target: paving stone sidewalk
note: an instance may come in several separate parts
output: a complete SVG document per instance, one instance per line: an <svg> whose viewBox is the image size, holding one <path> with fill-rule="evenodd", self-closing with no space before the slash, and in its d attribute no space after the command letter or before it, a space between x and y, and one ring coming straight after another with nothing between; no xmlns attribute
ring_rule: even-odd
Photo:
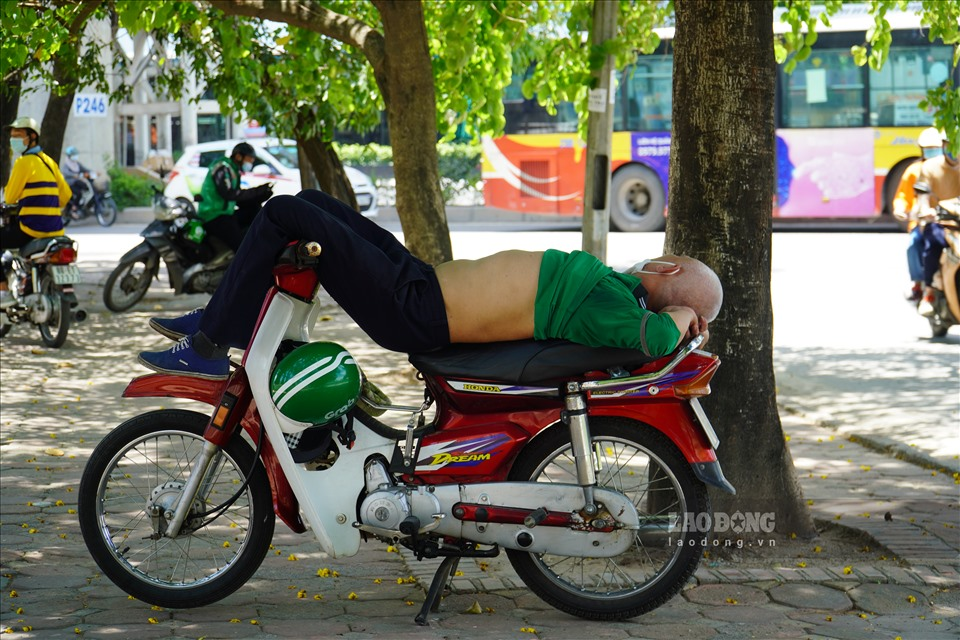
<svg viewBox="0 0 960 640"><path fill-rule="evenodd" d="M128 314L92 313L88 323L73 328L67 345L60 351L43 349L33 334L20 329L4 339L0 353L0 600L0 631L16 638L373 638L422 639L587 638L884 638L955 639L960 633L960 579L957 477L877 453L789 411L781 412L791 451L810 508L819 521L860 531L874 550L834 566L811 561L808 567L755 563L739 566L706 560L681 595L645 617L618 623L590 623L556 611L535 597L519 582L504 556L483 563L464 559L449 594L426 628L412 623L436 563L420 562L377 543L364 544L358 557L333 560L321 553L312 534L296 536L279 524L272 551L253 579L235 594L214 605L192 610L159 610L129 598L100 574L81 541L76 518L76 491L83 465L96 442L118 421L158 406L180 406L174 401L120 400L120 392L130 377L143 373L132 354L164 343L147 329L148 308ZM337 336L361 361L372 378L403 382L404 358L379 350L357 333L336 309L329 309L330 321L318 325L317 337Z"/></svg>

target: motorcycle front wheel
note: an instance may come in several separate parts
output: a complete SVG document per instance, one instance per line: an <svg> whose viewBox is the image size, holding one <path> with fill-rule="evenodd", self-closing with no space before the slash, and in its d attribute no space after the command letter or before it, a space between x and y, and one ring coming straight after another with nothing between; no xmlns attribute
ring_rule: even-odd
<svg viewBox="0 0 960 640"><path fill-rule="evenodd" d="M545 602L569 614L592 620L622 620L646 613L663 604L679 592L696 569L702 550L695 542L696 532L683 532L684 514L709 513L709 503L705 486L696 478L684 457L668 438L652 427L625 418L593 417L590 423L598 486L620 492L633 501L639 515L640 527L635 542L625 553L613 558L575 557L507 550L508 557L521 580ZM577 484L577 475L568 430L561 426L534 440L518 459L510 474L510 480Z"/></svg>
<svg viewBox="0 0 960 640"><path fill-rule="evenodd" d="M116 222L118 214L118 210L116 205L112 198L106 198L101 201L96 214L99 224L104 227L108 227L112 225Z"/></svg>
<svg viewBox="0 0 960 640"><path fill-rule="evenodd" d="M49 275L43 275L40 281L40 292L50 307L48 319L38 325L42 340L45 345L52 348L60 348L66 341L70 323L70 308L69 303L60 289Z"/></svg>
<svg viewBox="0 0 960 640"><path fill-rule="evenodd" d="M82 536L94 560L106 576L127 593L144 602L161 607L190 608L203 606L223 599L241 587L257 571L271 543L275 522L270 485L263 467L246 441L239 435L218 451L176 538L166 537L167 513L174 508L206 442L202 436L209 418L205 415L185 410L159 410L133 418L117 427L95 449L83 472L79 489L78 508ZM232 498L248 473L252 477L236 501L219 515L209 513Z"/></svg>
<svg viewBox="0 0 960 640"><path fill-rule="evenodd" d="M105 282L103 296L105 307L114 312L123 312L128 310L144 297L159 269L159 256L152 255L148 258L140 258L130 261L120 263L110 274Z"/></svg>

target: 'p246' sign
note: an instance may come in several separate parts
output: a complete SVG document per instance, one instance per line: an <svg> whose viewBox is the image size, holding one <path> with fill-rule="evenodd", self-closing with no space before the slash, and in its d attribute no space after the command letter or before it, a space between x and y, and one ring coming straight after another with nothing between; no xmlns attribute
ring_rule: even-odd
<svg viewBox="0 0 960 640"><path fill-rule="evenodd" d="M73 113L74 117L106 117L108 101L105 94L94 93L88 94L75 94Z"/></svg>

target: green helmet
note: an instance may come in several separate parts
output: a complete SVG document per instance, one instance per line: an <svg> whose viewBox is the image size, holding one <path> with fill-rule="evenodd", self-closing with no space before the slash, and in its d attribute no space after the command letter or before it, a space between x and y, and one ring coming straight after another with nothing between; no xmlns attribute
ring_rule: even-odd
<svg viewBox="0 0 960 640"><path fill-rule="evenodd" d="M270 389L272 399L282 414L293 420L316 425L325 424L337 419L352 408L360 395L361 377L359 368L350 353L341 345L330 342L312 342L296 348L278 363L271 377Z"/></svg>

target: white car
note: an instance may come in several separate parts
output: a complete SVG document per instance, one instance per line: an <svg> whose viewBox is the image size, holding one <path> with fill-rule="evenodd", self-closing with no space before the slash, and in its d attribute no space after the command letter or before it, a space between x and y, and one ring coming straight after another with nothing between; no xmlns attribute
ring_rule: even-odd
<svg viewBox="0 0 960 640"><path fill-rule="evenodd" d="M254 187L267 182L273 183L273 195L287 194L295 195L301 191L301 184L296 141L273 138L255 138L246 140L236 139L202 143L188 146L167 177L164 195L193 205L195 195L199 194L210 165L216 160L225 156L240 142L248 142L255 150L257 158L252 171L241 174L241 188ZM360 212L367 217L376 217L378 213L376 188L368 176L352 167L344 167L346 174L352 185Z"/></svg>

